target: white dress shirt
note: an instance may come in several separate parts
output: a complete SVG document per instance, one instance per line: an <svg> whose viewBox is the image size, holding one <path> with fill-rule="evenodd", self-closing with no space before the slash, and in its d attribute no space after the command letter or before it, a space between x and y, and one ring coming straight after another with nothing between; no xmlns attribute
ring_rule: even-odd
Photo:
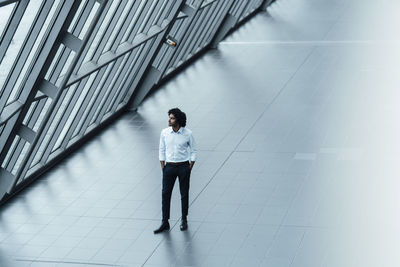
<svg viewBox="0 0 400 267"><path fill-rule="evenodd" d="M196 161L197 154L197 150L194 138L193 139L192 131L184 127L180 127L180 129L176 132L173 131L172 127L169 127L162 130L160 135L159 154L159 160L169 162L180 162L189 161L193 162Z"/></svg>

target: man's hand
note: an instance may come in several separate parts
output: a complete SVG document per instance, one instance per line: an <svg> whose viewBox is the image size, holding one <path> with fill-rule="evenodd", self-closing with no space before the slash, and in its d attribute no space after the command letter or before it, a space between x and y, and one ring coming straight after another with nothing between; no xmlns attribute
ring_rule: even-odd
<svg viewBox="0 0 400 267"><path fill-rule="evenodd" d="M162 171L164 169L165 165L165 161L160 161Z"/></svg>
<svg viewBox="0 0 400 267"><path fill-rule="evenodd" d="M191 171L195 163L193 160L191 163L190 161L190 169Z"/></svg>

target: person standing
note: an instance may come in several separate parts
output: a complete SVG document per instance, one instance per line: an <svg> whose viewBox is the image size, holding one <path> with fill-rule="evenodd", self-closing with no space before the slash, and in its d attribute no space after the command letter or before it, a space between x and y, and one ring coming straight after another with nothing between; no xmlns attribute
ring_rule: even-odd
<svg viewBox="0 0 400 267"><path fill-rule="evenodd" d="M169 118L168 121L169 127L162 130L160 135L159 152L159 159L161 164L162 174L162 225L154 231L154 235L170 229L170 226L168 221L170 217L170 203L173 187L178 176L180 189L182 216L180 227L180 231L184 231L188 228L187 220L189 201L189 187L191 171L195 163L197 155L197 150L195 141L191 130L185 128L186 124L186 114L176 107L168 111Z"/></svg>

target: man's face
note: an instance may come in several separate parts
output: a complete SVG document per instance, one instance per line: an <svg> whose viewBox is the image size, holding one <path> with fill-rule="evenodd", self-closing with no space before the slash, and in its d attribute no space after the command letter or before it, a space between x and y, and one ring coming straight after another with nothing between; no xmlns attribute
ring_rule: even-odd
<svg viewBox="0 0 400 267"><path fill-rule="evenodd" d="M178 122L174 115L172 114L170 114L169 117L168 122L169 126L175 127L178 126Z"/></svg>

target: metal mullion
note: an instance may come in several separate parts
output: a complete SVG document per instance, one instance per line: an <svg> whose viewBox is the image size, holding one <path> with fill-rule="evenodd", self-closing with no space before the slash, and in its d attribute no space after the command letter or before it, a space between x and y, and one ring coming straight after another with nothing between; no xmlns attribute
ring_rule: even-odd
<svg viewBox="0 0 400 267"><path fill-rule="evenodd" d="M207 12L202 20L206 22L204 23L202 23L202 27L200 31L198 33L197 31L197 36L195 38L194 45L194 49L191 49L192 53L198 47L199 47L202 41L202 37L205 33L207 31L208 27L211 23L213 16L215 15L218 4L218 0L214 0L214 1L207 5L208 6L204 7L209 9L205 11Z"/></svg>
<svg viewBox="0 0 400 267"><path fill-rule="evenodd" d="M153 24L160 25L164 19L165 18L166 18L170 11L173 7L173 2L171 1L164 1L165 5L162 7L161 8L162 12L159 13L157 17L155 17L153 22L151 23Z"/></svg>
<svg viewBox="0 0 400 267"><path fill-rule="evenodd" d="M157 57L154 61L152 65L154 67L158 69L160 69L160 66L163 59L164 59L167 52L170 47L165 44L163 44L158 53Z"/></svg>
<svg viewBox="0 0 400 267"><path fill-rule="evenodd" d="M121 97L121 95L123 95L124 84L129 84L133 78L134 79L136 77L137 73L134 69L139 65L138 62L141 61L142 64L143 62L144 61L139 59L146 56L146 52L142 52L144 51L147 44L140 47L134 57L134 58L128 61L132 62L125 73L123 78L117 87L120 89L115 95L115 100L110 103L108 108L111 112L115 111L114 107L116 103L120 101ZM148 42L152 44L153 42L149 41Z"/></svg>
<svg viewBox="0 0 400 267"><path fill-rule="evenodd" d="M258 1L252 0L251 8L249 9L248 13L251 13L252 12L261 6L261 4L258 4Z"/></svg>
<svg viewBox="0 0 400 267"><path fill-rule="evenodd" d="M204 37L207 44L211 42L211 38L215 33L215 32L218 28L222 22L227 12L226 9L229 3L228 1L223 0L221 1L221 5L218 10L218 11L213 20L211 24L211 25L215 25L212 27L210 26L207 32L205 37ZM226 11L225 13L224 15L224 11Z"/></svg>
<svg viewBox="0 0 400 267"><path fill-rule="evenodd" d="M140 1L137 1L133 3L133 4L130 8L131 10L127 13L125 21L122 24L118 30L118 31L112 44L111 43L110 51L115 52L118 48L128 28L131 23L131 21L135 15L136 9L140 4Z"/></svg>
<svg viewBox="0 0 400 267"><path fill-rule="evenodd" d="M16 137L19 138L16 145L11 152L11 156L12 155L8 161L7 165L3 168L5 169L11 173L17 161L20 156L23 149L27 141L21 137L19 136Z"/></svg>
<svg viewBox="0 0 400 267"><path fill-rule="evenodd" d="M251 10L250 8L249 13L253 12L255 10L261 6L258 4L258 1L255 1L253 0L253 2L251 6Z"/></svg>
<svg viewBox="0 0 400 267"><path fill-rule="evenodd" d="M98 71L94 80L87 93L72 122L64 137L60 146L63 151L67 146L73 134L75 129L82 118L82 116L86 108L88 108L88 105L96 90L95 90L99 84L103 76L107 69L107 67L104 67Z"/></svg>
<svg viewBox="0 0 400 267"><path fill-rule="evenodd" d="M39 14L35 18L34 24L33 28L29 31L28 35L29 37L25 39L21 47L22 47L16 58L3 86L4 89L2 94L0 97L0 111L2 111L7 102L9 97L11 94L15 84L16 83L21 72L25 65L27 58L28 58L32 48L39 33L41 31L42 25L46 19L47 14L50 10L54 0L49 0L51 1L47 1L41 6Z"/></svg>
<svg viewBox="0 0 400 267"><path fill-rule="evenodd" d="M232 7L232 11L231 9L230 14L232 14L234 17L236 14L240 9L241 5L242 5L248 0L243 0L241 1L235 2L237 3L233 6Z"/></svg>
<svg viewBox="0 0 400 267"><path fill-rule="evenodd" d="M227 4L224 7L221 18L222 18L214 29L212 35L208 38L210 38L210 46L211 48L215 48L217 47L219 42L224 39L227 33L234 27L237 22L238 18L233 15L231 11L236 3L238 3L239 2L234 2L226 1Z"/></svg>
<svg viewBox="0 0 400 267"><path fill-rule="evenodd" d="M77 64L73 73L77 74L88 52L93 42L96 37L96 35L98 32L111 6L112 2L113 1L108 1L104 10L101 17L100 18L98 23L97 23L95 28L86 46L85 47L83 52Z"/></svg>
<svg viewBox="0 0 400 267"><path fill-rule="evenodd" d="M148 11L145 19L143 23L141 28L139 28L138 32L142 32L146 33L149 29L151 26L155 25L154 22L154 20L158 13L161 13L161 8L164 8L160 5L165 5L165 2L161 1L155 1L155 3L156 3L152 9Z"/></svg>
<svg viewBox="0 0 400 267"><path fill-rule="evenodd" d="M237 17L239 19L243 11L246 7L248 4L250 0L244 0L246 1L242 1L238 6L235 12L235 17Z"/></svg>
<svg viewBox="0 0 400 267"><path fill-rule="evenodd" d="M165 62L165 64L163 68L161 68L161 77L164 76L165 72L171 67L171 62L173 61L174 57L180 49L180 44L183 44L185 39L185 36L190 25L191 21L186 22L186 24L185 25L185 20L183 20L181 26L183 26L181 40L178 40L178 46L173 49L169 49L170 53L168 53L168 58ZM190 18L187 19L190 20ZM176 32L179 33L179 32L180 31Z"/></svg>
<svg viewBox="0 0 400 267"><path fill-rule="evenodd" d="M112 81L112 78L109 78L114 76L118 70L120 64L122 63L123 57L119 57L114 64L111 71L110 72L106 81L103 86L103 88L97 96L97 97L96 101L91 105L95 108L92 108L88 115L86 119L86 122L83 124L81 129L79 135L83 136L87 128L91 125L90 123L92 120L95 115L96 117L97 109L100 104L108 90ZM95 119L94 124L96 121Z"/></svg>
<svg viewBox="0 0 400 267"><path fill-rule="evenodd" d="M187 54L188 48L190 46L190 42L195 34L196 33L195 29L200 26L200 18L203 14L204 13L202 11L198 11L202 13L200 14L197 12L194 19L196 20L194 24L191 25L190 29L188 29L188 34L186 39L182 47L181 45L180 50L177 54L173 62L172 66L176 67L181 59L184 58L184 55Z"/></svg>
<svg viewBox="0 0 400 267"><path fill-rule="evenodd" d="M47 100L47 98L43 98L38 101L29 119L28 120L27 126L33 130L34 127L44 107Z"/></svg>
<svg viewBox="0 0 400 267"><path fill-rule="evenodd" d="M221 2L221 6L219 7L218 12L212 24L213 25L215 26L211 27L210 26L210 30L208 33L207 38L211 38L210 34L211 35L215 34L215 32L221 24L224 19L224 17L228 14L229 4L230 4L229 1L223 0Z"/></svg>
<svg viewBox="0 0 400 267"><path fill-rule="evenodd" d="M12 157L15 153L15 149L16 151L17 144L21 138L20 136L16 136L13 141L11 146L7 154L7 155L2 163L1 165L0 163L0 169L2 164L3 165L5 169L9 171L10 162L12 159Z"/></svg>
<svg viewBox="0 0 400 267"><path fill-rule="evenodd" d="M17 3L12 12L11 18L6 25L2 34L0 41L0 65L8 48L21 21L24 13L28 5L29 1L22 1Z"/></svg>
<svg viewBox="0 0 400 267"><path fill-rule="evenodd" d="M47 100L47 98L43 98L38 101L36 106L33 111L31 116L28 121L27 126L32 129L33 129L34 125L35 125L38 118L43 108L44 107Z"/></svg>
<svg viewBox="0 0 400 267"><path fill-rule="evenodd" d="M111 112L115 112L121 102L121 100L125 98L128 92L129 87L134 90L137 84L134 83L135 80L139 80L143 74L150 62L150 59L155 51L151 51L155 47L154 45L157 39L156 36L153 40L149 41L143 48L141 52L144 51L144 52L139 54L139 57L135 61L127 77L124 85L122 85L120 90L119 95L114 102Z"/></svg>
<svg viewBox="0 0 400 267"><path fill-rule="evenodd" d="M33 111L29 119L28 120L27 127L33 129L34 126L46 102L46 99L41 99L35 103L35 106ZM10 172L11 172L14 167L15 164L19 157L19 155L24 147L26 142L22 142L23 138L19 137L18 144L15 148L13 152L11 152L13 155L12 159L11 157L5 168L6 169ZM20 152L15 152L18 150ZM11 165L11 170L10 168Z"/></svg>
<svg viewBox="0 0 400 267"><path fill-rule="evenodd" d="M124 66L133 55L135 55L133 51L129 53L131 54L125 56L122 63L121 63L122 68L117 72L113 78L112 89L110 90L103 103L100 107L100 110L97 117L96 122L98 124L101 122L104 116L107 112L108 107L112 99L118 88L119 87L115 85L120 82L123 77L122 73L124 72Z"/></svg>
<svg viewBox="0 0 400 267"><path fill-rule="evenodd" d="M211 9L207 6L206 8L202 10L202 14L200 14L200 15L197 22L198 22L193 30L193 34L187 42L188 44L187 48L181 59L182 59L185 61L186 61L189 54L192 54L195 48L197 43L198 43L198 39L199 35L204 28L204 21L207 16L208 12Z"/></svg>
<svg viewBox="0 0 400 267"><path fill-rule="evenodd" d="M178 19L179 19L179 14L180 14L178 10L178 13L175 17L174 15L174 11L175 3L172 3L169 7L167 11L167 13L164 17L168 19L171 23L172 22ZM181 3L182 5L182 2L185 0L182 0ZM159 23L161 23L160 21Z"/></svg>
<svg viewBox="0 0 400 267"><path fill-rule="evenodd" d="M160 62L160 66L159 71L160 69L161 73L164 73L168 65L169 60L172 58L174 50L178 48L173 48L167 47L166 53L165 53ZM181 28L185 23L184 19L180 20L179 21L179 25L178 25L176 30L174 36L178 35ZM178 41L179 43L179 40Z"/></svg>
<svg viewBox="0 0 400 267"><path fill-rule="evenodd" d="M30 86L21 91L20 98L16 103L27 103L13 115L7 122L6 127L3 131L0 137L0 161L1 163L7 153L7 151L11 145L18 130L29 108L29 103L32 102L35 97L37 90L32 90L39 82L39 76L44 74L50 63L49 58L55 54L54 44L56 44L57 37L59 36L59 31L62 29L63 23L67 17L68 13L73 9L73 4L64 2L64 5L58 5L57 10L55 14L59 14L51 21L53 22L47 31L48 33L45 39L46 40L32 67L26 82ZM48 12L50 8L46 5L47 9L47 13L46 14L44 6L41 10L41 16L46 16ZM16 175L12 188L16 185L18 178ZM48 1L44 3L51 5L53 2ZM36 23L35 27L39 24L37 19ZM31 36L35 31L31 31ZM25 63L18 60L19 63Z"/></svg>
<svg viewBox="0 0 400 267"><path fill-rule="evenodd" d="M150 1L148 1L145 5L139 12L140 12L138 17L136 20L135 25L128 35L128 42L132 42L132 41L138 33L138 30L143 27L141 27L141 26L145 18L148 13L148 11L152 5L153 4L155 3L154 0Z"/></svg>
<svg viewBox="0 0 400 267"><path fill-rule="evenodd" d="M189 20L187 23L186 27L182 36L182 40L180 40L180 43L183 44L186 38L188 30L193 22L194 19L198 11L198 9L195 9L192 15L187 18ZM169 69L174 58L174 57L180 49L180 45L178 43L178 47L172 51L172 54L167 63L165 67L161 72L161 77L163 77L165 72Z"/></svg>
<svg viewBox="0 0 400 267"><path fill-rule="evenodd" d="M24 177L28 170L34 158L32 155L36 153L39 148L39 144L41 143L45 136L45 134L48 130L51 124L49 120L56 112L53 111L58 104L58 100L61 96L64 90L58 92L56 97L53 102L50 106L46 113L42 124L39 128L36 136L31 146L28 150L27 154L22 163L23 168L20 168L16 175L17 179L13 186L17 184L18 180ZM67 71L59 89L63 89L65 86L72 73L73 69L83 50L83 48L86 44L88 40L90 35L94 28L96 23L100 17L101 13L105 6L103 2L100 6L93 20L90 25L87 33L82 42L81 47L76 54L74 59ZM66 20L62 25L62 29L67 25L71 23L71 19L73 19L73 14L68 13ZM78 2L74 2L73 4L75 8ZM72 7L71 10L77 11Z"/></svg>
<svg viewBox="0 0 400 267"><path fill-rule="evenodd" d="M51 105L54 107L51 113L49 113L50 108L46 111L45 116L45 120L44 118L39 127L40 128L45 128L42 133L39 137L39 139L36 143L32 153L31 154L28 162L29 162L25 168L29 169L30 166L35 157L38 152L39 149L42 145L45 140L47 134L52 123L57 115L58 110L61 108L62 102L65 98L67 94L67 90L63 90L60 95L59 98L62 101L57 101L55 104L54 101ZM44 151L40 156L38 163L45 164L42 160ZM50 114L48 119L46 119L46 114ZM43 146L47 147L49 143L43 145ZM47 142L51 141L51 136L49 141L48 139ZM41 126L45 124L45 127Z"/></svg>
<svg viewBox="0 0 400 267"><path fill-rule="evenodd" d="M82 8L80 14L76 14L75 16L79 16L75 25L73 25L71 33L76 36L79 36L86 22L89 17L90 13L91 13L95 3L96 3L96 0L88 0Z"/></svg>
<svg viewBox="0 0 400 267"><path fill-rule="evenodd" d="M93 8L96 2L96 0L89 0L85 3L87 4L82 8L82 12L78 15L79 17L77 23L73 26L72 33L73 35L78 36L82 30Z"/></svg>
<svg viewBox="0 0 400 267"><path fill-rule="evenodd" d="M114 84L115 92L112 97L109 97L107 101L109 102L106 105L105 114L112 110L113 104L118 98L118 96L121 92L121 90L117 90L122 88L124 82L126 83L129 76L128 72L129 73L133 71L132 70L138 61L141 57L146 55L146 53L142 53L143 50L146 45L142 45L135 54L133 51L129 57L128 56L127 62L130 62L130 64L126 64L124 68L121 72L117 80Z"/></svg>
<svg viewBox="0 0 400 267"><path fill-rule="evenodd" d="M192 53L193 54L195 54L198 49L204 47L206 44L207 46L207 41L206 37L208 34L210 30L212 24L217 16L218 10L217 6L215 7L214 7L209 17L208 16L208 21L204 27L203 28L200 35L197 38L196 45L195 43L195 48Z"/></svg>
<svg viewBox="0 0 400 267"><path fill-rule="evenodd" d="M13 139L10 142L10 133L12 130L13 126L17 120L21 112L19 109L17 112L6 121L2 130L2 134L0 136L0 152L1 150L0 157L0 166L1 164L1 163L4 159L6 157L8 148L11 146Z"/></svg>
<svg viewBox="0 0 400 267"><path fill-rule="evenodd" d="M107 90L108 89L111 82L111 79L107 78L111 75L114 75L113 71L118 69L118 67L114 68L116 63L114 62L113 62L109 65L113 64L110 68L110 70L108 70L108 66L106 66L106 76L102 83L93 103L85 109L89 109L89 111L83 119L83 121L80 129L76 135L74 136L82 136L84 135L92 120L94 115L96 114L97 108ZM120 60L122 59L116 59L118 60L116 61Z"/></svg>
<svg viewBox="0 0 400 267"><path fill-rule="evenodd" d="M256 9L256 7L257 1L253 0L251 0L251 3L249 7L250 7L248 10L254 9L252 10Z"/></svg>
<svg viewBox="0 0 400 267"><path fill-rule="evenodd" d="M96 2L93 0L88 0L82 9L81 14L80 12L79 18L72 31L72 35L78 36L80 32L83 28L88 17L89 17L91 10ZM68 59L71 52L67 47L63 47L57 62L56 67L52 72L50 76L49 81L54 84L56 84L57 80L65 65Z"/></svg>
<svg viewBox="0 0 400 267"><path fill-rule="evenodd" d="M12 152L10 151L13 151L15 146L16 146L15 138L14 138L9 149L8 150L8 151L5 155L3 160L1 162L0 167L0 171L2 167L1 167L2 165L6 167L6 166L8 163L10 159L11 155ZM6 125L2 124L0 130L1 133L3 129Z"/></svg>
<svg viewBox="0 0 400 267"><path fill-rule="evenodd" d="M152 60L157 52L157 45L154 45L154 43L159 44L164 38L165 34L161 34L155 38L152 42L147 49L146 54L152 55L149 57L145 57L142 63L137 65L134 74L129 75L133 76L128 79L132 82L128 82L122 90L124 92L117 104L116 103L115 109L117 109L119 105L123 102L128 103L129 100L135 92L135 91L140 90L140 86L138 89L137 87L142 79L144 75L152 76L151 71L145 73L149 66L151 70L155 69L151 66ZM156 84L161 77L161 72L157 69L157 79L152 80L152 84ZM147 92L144 93L147 94ZM145 97L145 95L142 96Z"/></svg>
<svg viewBox="0 0 400 267"><path fill-rule="evenodd" d="M171 60L168 65L171 67L176 67L176 65L175 65L179 60L181 54L185 52L185 48L187 47L189 39L195 26L197 21L195 21L198 16L198 12L200 11L200 8L204 0L203 0L201 1L200 2L199 7L195 9L192 16L190 17L188 25L182 38L181 45L177 47L177 48ZM195 22L194 24L192 23Z"/></svg>
<svg viewBox="0 0 400 267"><path fill-rule="evenodd" d="M39 121L40 116L43 111L44 107L45 108L47 101L52 98L47 97L42 98L39 100L39 104L37 108L32 115L32 118L29 118L33 121L32 130L36 129L35 128L35 126Z"/></svg>
<svg viewBox="0 0 400 267"><path fill-rule="evenodd" d="M206 30L210 22L210 19L213 14L213 11L215 11L216 7L213 7L213 5L205 7L209 10L204 10L205 14L202 20L203 23L203 21L207 20L205 24L201 23L201 28L200 30L196 30L196 33L193 39L194 39L189 49L189 52L186 56L185 54L185 61L187 56L190 53L193 56L196 50L200 45L202 40L201 38Z"/></svg>
<svg viewBox="0 0 400 267"><path fill-rule="evenodd" d="M223 18L223 16L221 16L223 13L225 0L220 0L217 4L215 8L211 18L208 24L204 33L201 37L201 43L203 43L203 47L206 45L208 45L210 41L209 41L211 33L213 32L213 30L219 26ZM214 28L213 26L214 24Z"/></svg>
<svg viewBox="0 0 400 267"><path fill-rule="evenodd" d="M1 165L4 165L4 169L10 172L11 172L12 169L14 165L11 162L16 154L15 152L19 144L20 140L22 140L23 139L19 136L16 136L15 139L14 138L13 143L8 152L8 155L10 155L8 158L6 157ZM15 142L15 146L14 144L14 140L17 140ZM18 156L19 155L15 156L18 157ZM11 171L10 169L11 166Z"/></svg>
<svg viewBox="0 0 400 267"><path fill-rule="evenodd" d="M115 29L116 26L120 17L128 2L128 0L122 0L119 4L117 8L115 10L113 17L109 23L106 30L104 32L100 42L95 51L91 60L95 62L97 62L103 51L110 37Z"/></svg>
<svg viewBox="0 0 400 267"><path fill-rule="evenodd" d="M151 66L154 60L155 60L160 49L164 43L165 38L172 28L178 16L179 16L180 10L184 10L191 14L195 13L192 9L188 10L188 8L183 1L177 1L174 5L173 11L171 11L167 18L166 18L162 24L163 25L165 24L164 30L158 34L155 41L154 50L152 49L151 56L148 61L143 68L143 74L138 75L138 80L136 85L133 87L131 82L129 86L129 91L134 90L133 93L129 93L129 99L125 100L127 104L131 103L132 105L136 106L141 103L144 98L151 88L160 80L162 73L158 70Z"/></svg>
<svg viewBox="0 0 400 267"><path fill-rule="evenodd" d="M51 73L49 77L49 82L53 83L51 84L56 84L57 81L61 72L62 71L69 56L72 51L72 50L67 47L63 45L61 53L60 53L56 63L56 66Z"/></svg>
<svg viewBox="0 0 400 267"><path fill-rule="evenodd" d="M32 106L32 112L29 113L29 110L28 112L25 116L26 121L27 121L26 125L29 125L34 114L37 109L38 105L39 105L40 101L33 101L30 107L31 108Z"/></svg>
<svg viewBox="0 0 400 267"><path fill-rule="evenodd" d="M243 11L241 15L239 20L241 20L245 18L245 17L250 11L254 2L253 0L249 0L248 4L247 5Z"/></svg>
<svg viewBox="0 0 400 267"><path fill-rule="evenodd" d="M43 154L41 159L42 163L46 162L63 129L64 128L67 121L73 110L75 105L83 91L86 84L89 79L89 77L85 77L84 79L79 82L79 84L76 89L70 88L74 86L73 85L69 88L63 90L74 90L73 95L68 101L69 102L65 103L67 105L63 112L63 113L59 120L50 140L49 141ZM60 101L58 102L63 102L64 100ZM54 113L56 113L55 110Z"/></svg>
<svg viewBox="0 0 400 267"><path fill-rule="evenodd" d="M188 41L192 35L192 34L195 24L194 24L188 29L187 29L185 34L186 36L185 41L181 42L181 45L172 58L171 62L170 63L170 67L175 68L177 63L180 59L182 55L186 50L186 48L188 45Z"/></svg>
<svg viewBox="0 0 400 267"><path fill-rule="evenodd" d="M160 60L159 61L155 67L161 71L163 67L162 66L165 62L166 64L167 59L170 55L172 53L172 49L176 49L164 44L163 47L166 48L162 53L164 54L160 56ZM178 38L177 33L178 35L179 31L184 23L184 19L176 19L173 26L172 27L170 33L170 35L176 38ZM173 27L177 24L176 28ZM159 53L162 51L158 52Z"/></svg>
<svg viewBox="0 0 400 267"><path fill-rule="evenodd" d="M239 22L240 20L240 19L244 13L248 6L250 2L250 0L248 0L240 7L242 8L237 11L241 11L240 12L237 17ZM242 7L243 6L245 7Z"/></svg>

